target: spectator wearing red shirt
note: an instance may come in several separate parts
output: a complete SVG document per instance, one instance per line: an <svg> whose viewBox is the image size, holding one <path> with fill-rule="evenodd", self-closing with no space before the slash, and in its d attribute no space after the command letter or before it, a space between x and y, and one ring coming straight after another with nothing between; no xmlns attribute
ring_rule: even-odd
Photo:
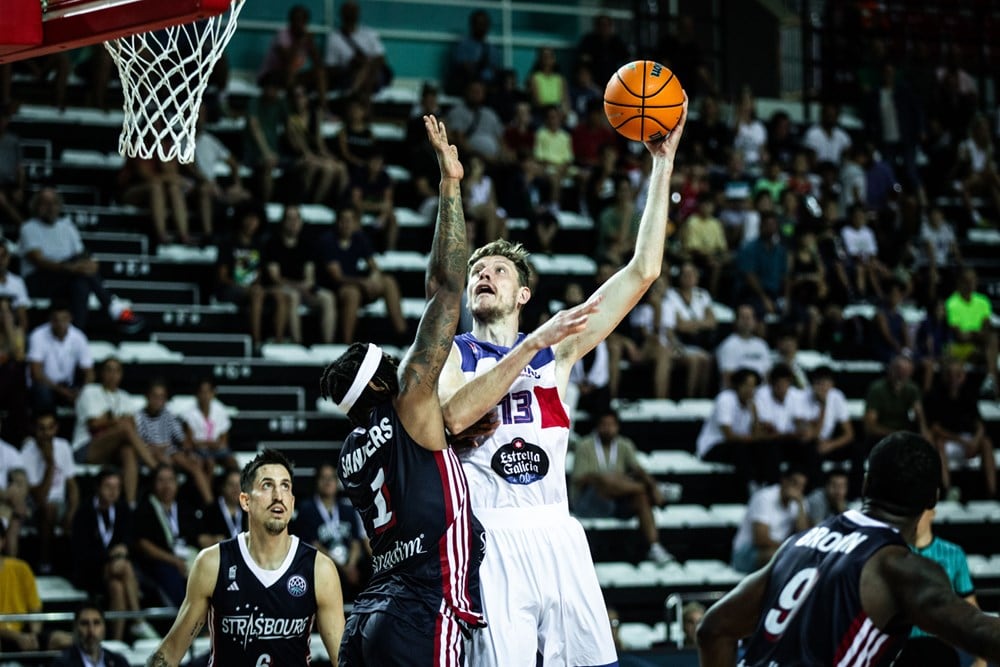
<svg viewBox="0 0 1000 667"><path fill-rule="evenodd" d="M572 145L577 164L586 168L591 168L598 165L600 158L600 152L603 146L616 143L616 134L609 124L604 114L601 100L591 100L587 108L587 112L582 121L572 131Z"/></svg>

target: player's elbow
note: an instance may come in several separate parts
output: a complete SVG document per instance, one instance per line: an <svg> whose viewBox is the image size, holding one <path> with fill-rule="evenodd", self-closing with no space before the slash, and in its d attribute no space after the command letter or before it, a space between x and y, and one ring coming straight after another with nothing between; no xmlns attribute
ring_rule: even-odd
<svg viewBox="0 0 1000 667"><path fill-rule="evenodd" d="M696 629L696 642L699 647L710 647L714 642L718 641L724 637L723 624L719 623L716 617L718 615L711 613L711 609L703 616Z"/></svg>

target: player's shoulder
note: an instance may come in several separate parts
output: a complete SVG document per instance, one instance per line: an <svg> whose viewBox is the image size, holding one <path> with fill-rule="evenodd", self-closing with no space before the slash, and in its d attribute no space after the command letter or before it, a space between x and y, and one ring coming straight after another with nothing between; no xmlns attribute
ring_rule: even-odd
<svg viewBox="0 0 1000 667"><path fill-rule="evenodd" d="M221 559L221 543L202 549L196 556L191 572L191 577L211 577L214 586L214 580L219 570Z"/></svg>

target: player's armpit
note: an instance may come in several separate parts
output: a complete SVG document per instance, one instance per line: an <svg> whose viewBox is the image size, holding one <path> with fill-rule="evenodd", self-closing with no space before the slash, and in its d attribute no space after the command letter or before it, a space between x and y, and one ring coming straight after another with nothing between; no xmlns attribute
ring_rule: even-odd
<svg viewBox="0 0 1000 667"><path fill-rule="evenodd" d="M210 598L213 593L218 575L220 557L218 544L200 552L194 563L188 578L186 595L173 625L153 657L163 662L149 662L152 665L177 665L180 661L203 626L206 618Z"/></svg>
<svg viewBox="0 0 1000 667"><path fill-rule="evenodd" d="M336 665L338 661L339 648L344 629L345 622L342 593L339 576L333 562L325 555L318 553L316 557L314 572L314 580L316 584L317 613L318 627L321 638L328 653L332 664Z"/></svg>
<svg viewBox="0 0 1000 667"><path fill-rule="evenodd" d="M1000 620L987 615L955 594L943 569L936 563L906 551L899 553L878 554L876 574L881 577L904 619L973 655L980 656L992 661L1000 660ZM862 584L862 600L865 604L865 590Z"/></svg>
<svg viewBox="0 0 1000 667"><path fill-rule="evenodd" d="M739 640L752 634L758 624L766 592L773 560L768 565L750 574L724 597L709 608L698 627L697 636L699 659L702 667L732 667L736 661L736 648Z"/></svg>

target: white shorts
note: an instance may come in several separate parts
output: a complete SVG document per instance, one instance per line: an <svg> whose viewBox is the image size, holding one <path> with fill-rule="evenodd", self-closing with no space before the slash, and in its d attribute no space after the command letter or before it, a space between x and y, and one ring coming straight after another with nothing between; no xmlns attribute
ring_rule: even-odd
<svg viewBox="0 0 1000 667"><path fill-rule="evenodd" d="M473 509L486 531L486 555L479 571L487 627L474 632L468 663L477 667L533 667L540 653L544 667L612 667L618 664L606 607L591 558L588 542L581 524L569 514L566 504L500 509Z"/></svg>

